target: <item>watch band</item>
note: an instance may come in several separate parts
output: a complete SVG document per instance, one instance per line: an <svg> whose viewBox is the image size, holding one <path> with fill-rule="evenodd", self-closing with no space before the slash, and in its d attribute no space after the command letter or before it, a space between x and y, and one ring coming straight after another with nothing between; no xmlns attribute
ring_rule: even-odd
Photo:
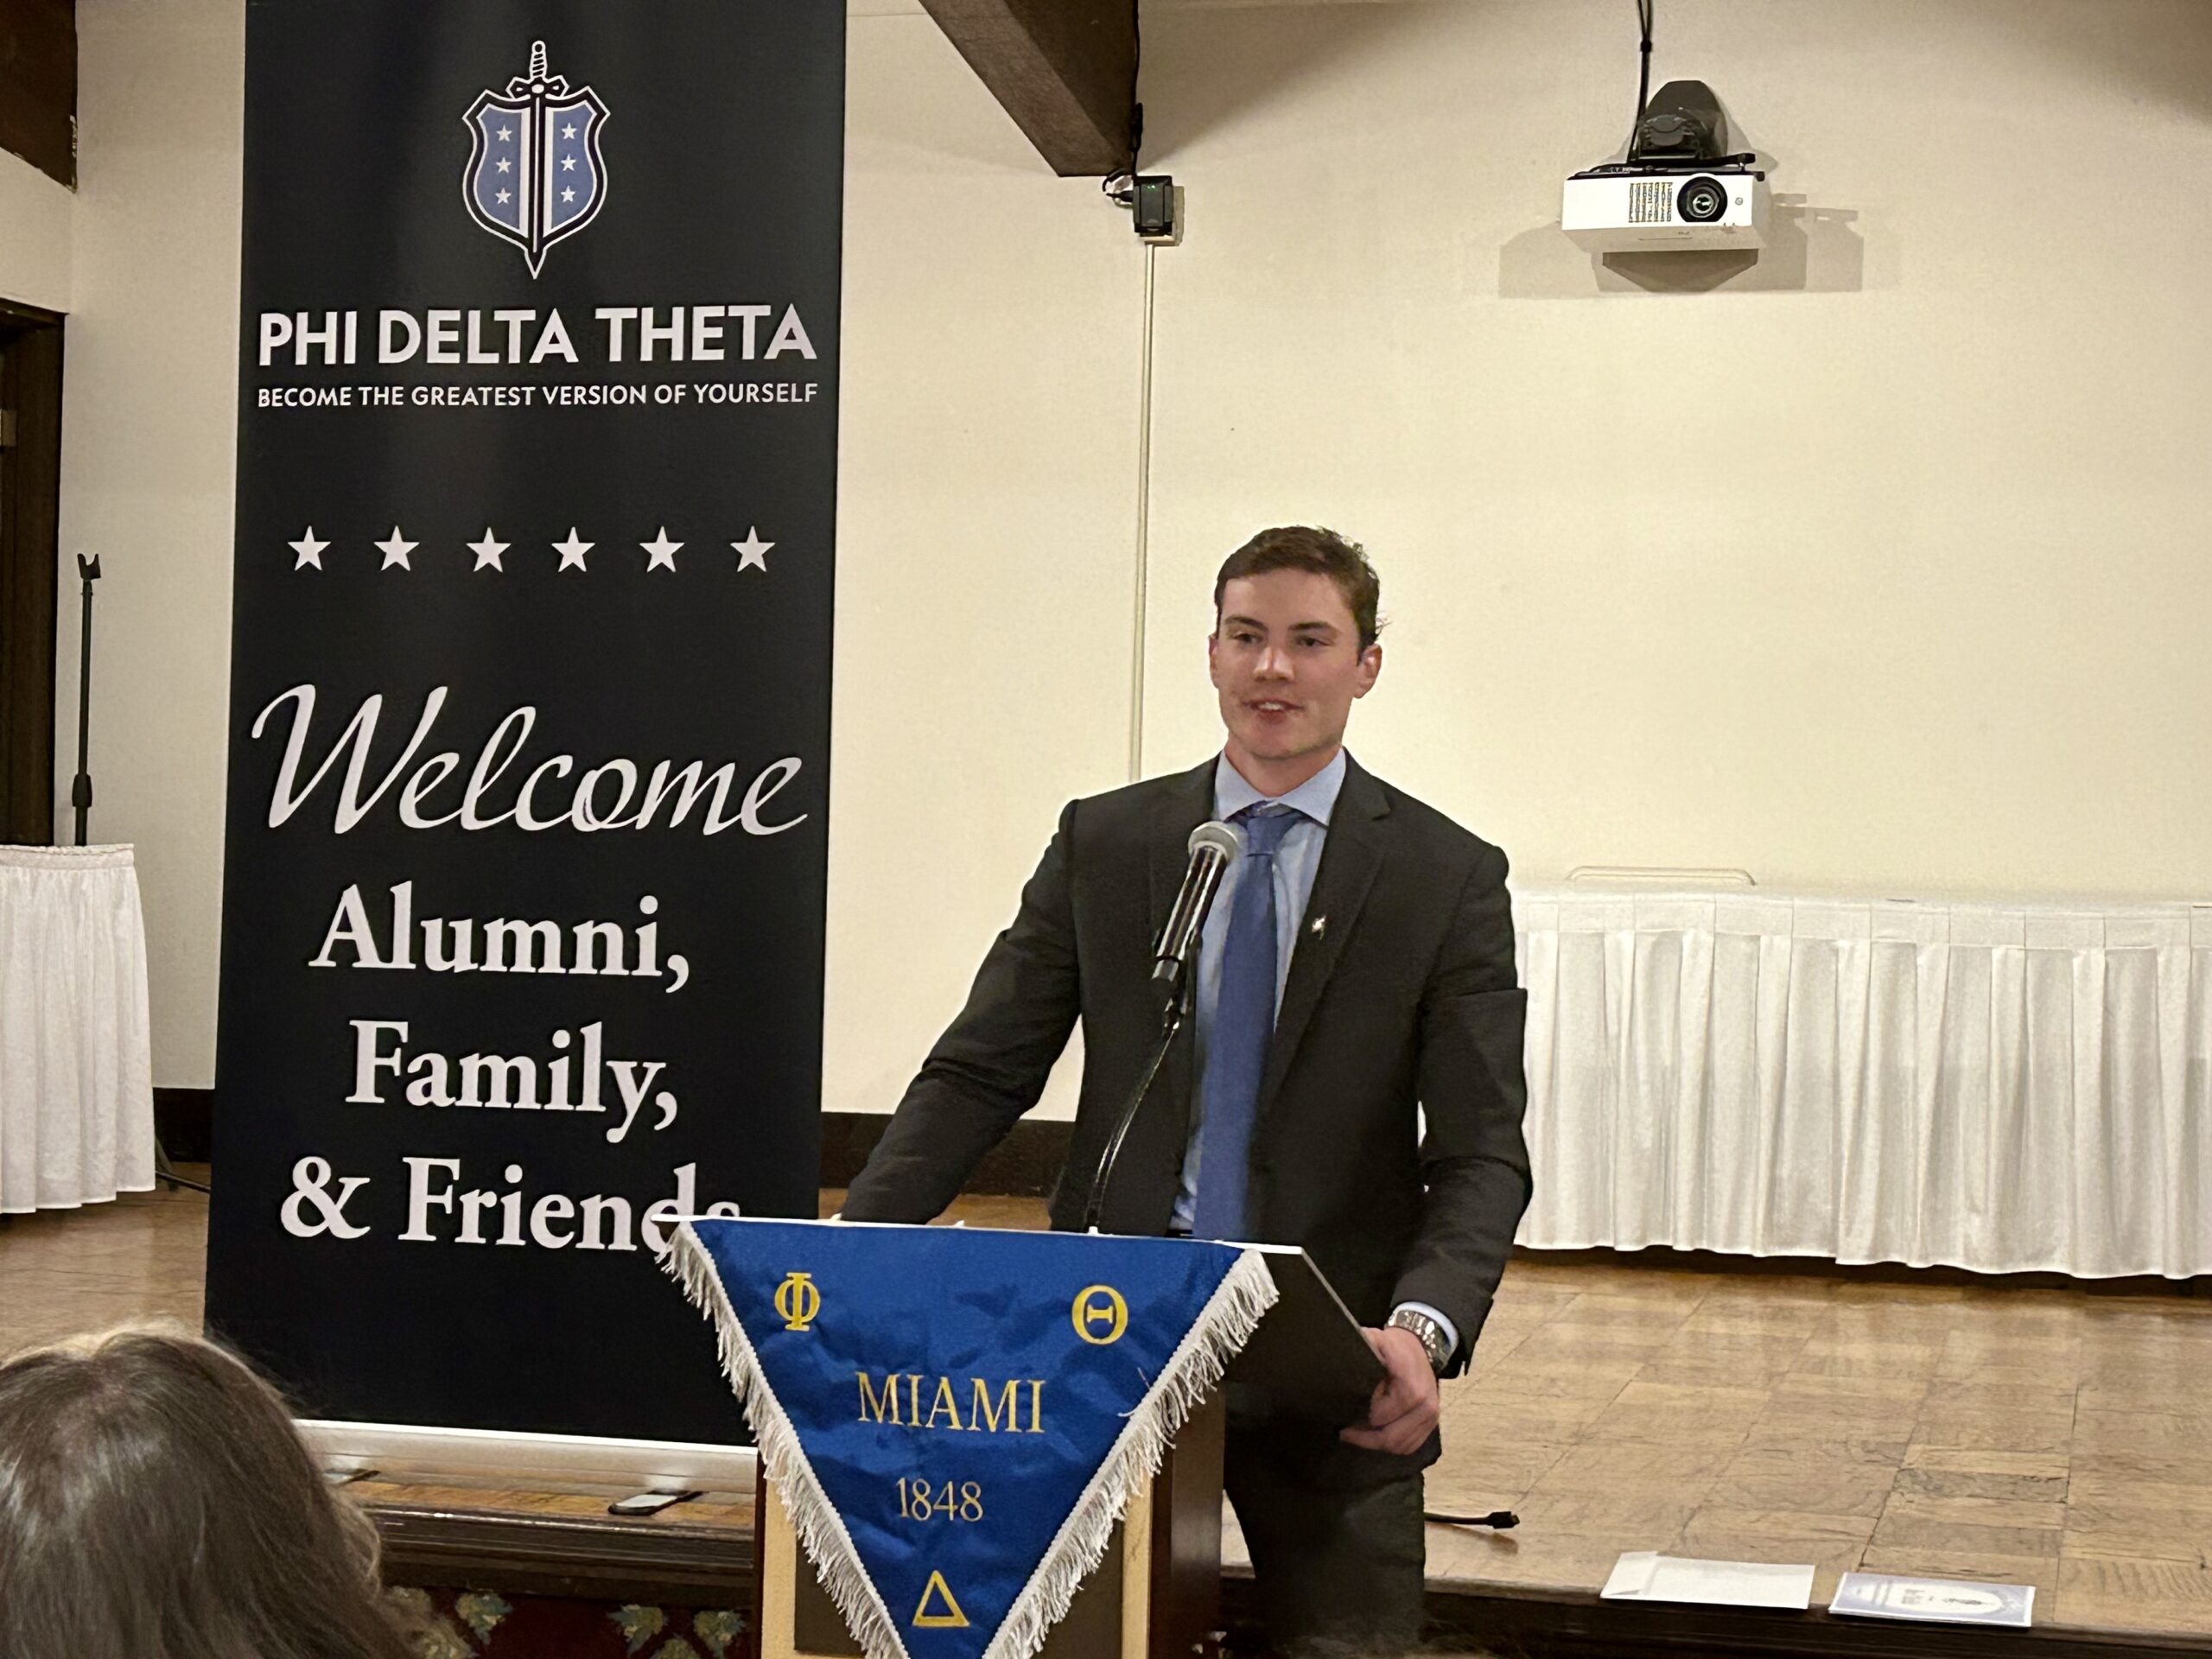
<svg viewBox="0 0 2212 1659"><path fill-rule="evenodd" d="M1400 1306L1392 1313L1386 1323L1388 1327L1403 1329L1412 1332L1421 1343L1433 1370L1440 1375L1450 1363L1452 1350L1442 1327L1435 1319L1411 1307Z"/></svg>

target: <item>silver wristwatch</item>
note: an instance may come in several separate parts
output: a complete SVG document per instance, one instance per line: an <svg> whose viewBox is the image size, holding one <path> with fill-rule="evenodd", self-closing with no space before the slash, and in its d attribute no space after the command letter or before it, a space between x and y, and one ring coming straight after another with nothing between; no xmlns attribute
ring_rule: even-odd
<svg viewBox="0 0 2212 1659"><path fill-rule="evenodd" d="M1429 1315L1408 1306L1400 1306L1393 1312L1387 1321L1388 1327L1403 1329L1411 1332L1421 1344L1433 1371L1441 1376L1452 1359L1452 1346L1441 1325Z"/></svg>

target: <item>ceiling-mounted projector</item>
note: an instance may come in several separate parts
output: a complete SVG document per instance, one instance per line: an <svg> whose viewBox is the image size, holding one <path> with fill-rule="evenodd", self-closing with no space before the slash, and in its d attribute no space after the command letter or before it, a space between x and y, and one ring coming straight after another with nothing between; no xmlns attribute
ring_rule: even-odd
<svg viewBox="0 0 2212 1659"><path fill-rule="evenodd" d="M1638 116L1625 159L1575 174L1565 182L1561 226L1578 244L1596 252L1759 248L1763 245L1771 204L1764 175L1751 153L1729 154L1726 121L1715 94L1702 81L1669 81L1648 99L1639 98Z"/></svg>
<svg viewBox="0 0 2212 1659"><path fill-rule="evenodd" d="M1566 182L1562 203L1562 228L1580 245L1596 252L1713 249L1756 249L1763 247L1771 200L1763 174L1739 167L1691 172L1595 171L1575 175Z"/></svg>

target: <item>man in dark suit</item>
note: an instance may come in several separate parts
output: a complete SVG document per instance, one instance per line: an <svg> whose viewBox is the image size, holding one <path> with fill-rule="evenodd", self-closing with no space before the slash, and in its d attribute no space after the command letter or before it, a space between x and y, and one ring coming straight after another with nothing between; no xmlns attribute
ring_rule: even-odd
<svg viewBox="0 0 2212 1659"><path fill-rule="evenodd" d="M1078 1018L1086 1059L1068 1163L1051 1203L1054 1227L1080 1227L1093 1170L1160 1028L1152 950L1184 876L1189 832L1211 817L1228 818L1243 837L1202 933L1191 1030L1169 1055L1128 1136L1103 1202L1104 1230L1304 1245L1359 1319L1387 1374L1363 1422L1336 1437L1232 1414L1225 1481L1249 1547L1271 1637L1287 1649L1317 1638L1405 1645L1418 1637L1425 1574L1421 1471L1438 1455L1439 1376L1465 1370L1530 1192L1522 1121L1523 1014L1503 852L1359 767L1342 747L1351 707L1379 675L1378 582L1362 550L1329 531L1293 527L1262 532L1221 567L1208 661L1228 734L1223 753L1193 770L1071 803L959 1014L929 1056L844 1204L850 1220L921 1222L940 1214L982 1156L1034 1103Z"/></svg>

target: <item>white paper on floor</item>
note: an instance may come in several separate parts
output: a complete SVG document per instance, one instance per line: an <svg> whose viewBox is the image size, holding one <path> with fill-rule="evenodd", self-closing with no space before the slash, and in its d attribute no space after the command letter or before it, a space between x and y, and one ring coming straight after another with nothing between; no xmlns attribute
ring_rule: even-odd
<svg viewBox="0 0 2212 1659"><path fill-rule="evenodd" d="M1808 1609L1815 1569L1810 1565L1779 1565L1675 1558L1651 1552L1625 1552L1621 1554L1601 1594L1604 1599L1643 1600L1802 1610Z"/></svg>

